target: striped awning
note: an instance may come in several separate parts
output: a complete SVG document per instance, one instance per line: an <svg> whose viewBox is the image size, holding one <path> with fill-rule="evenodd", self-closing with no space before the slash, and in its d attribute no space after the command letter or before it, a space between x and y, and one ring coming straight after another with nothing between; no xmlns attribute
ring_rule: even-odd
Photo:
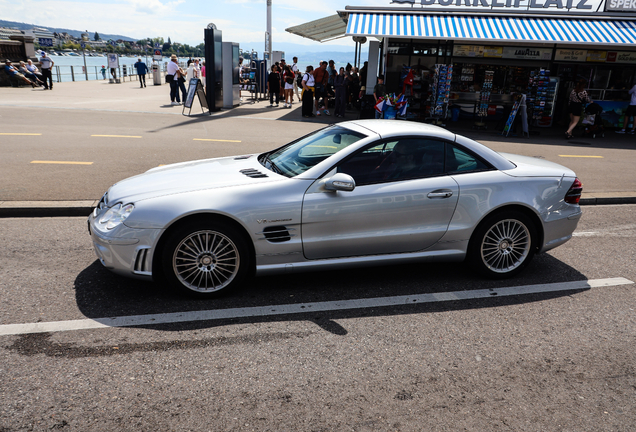
<svg viewBox="0 0 636 432"><path fill-rule="evenodd" d="M618 20L583 19L546 17L483 16L451 14L422 14L364 13L352 12L349 16L346 32L346 36L368 36L443 39L463 41L487 41L498 42L507 41L548 42L556 43L630 45L636 44L636 21Z"/></svg>

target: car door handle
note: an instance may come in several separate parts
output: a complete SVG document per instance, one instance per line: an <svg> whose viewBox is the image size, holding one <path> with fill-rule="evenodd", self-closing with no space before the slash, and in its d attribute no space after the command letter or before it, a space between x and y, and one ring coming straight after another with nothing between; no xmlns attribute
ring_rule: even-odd
<svg viewBox="0 0 636 432"><path fill-rule="evenodd" d="M448 198L452 196L454 192L450 191L441 191L439 192L431 192L427 194L428 198Z"/></svg>

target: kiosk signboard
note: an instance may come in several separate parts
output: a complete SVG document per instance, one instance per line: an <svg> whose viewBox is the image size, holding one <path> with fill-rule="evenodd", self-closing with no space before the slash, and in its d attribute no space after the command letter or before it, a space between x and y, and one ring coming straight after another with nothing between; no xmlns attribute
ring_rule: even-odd
<svg viewBox="0 0 636 432"><path fill-rule="evenodd" d="M586 61L587 57L587 50L567 49L557 49L555 55L555 60L560 61L567 61L582 62Z"/></svg>
<svg viewBox="0 0 636 432"><path fill-rule="evenodd" d="M636 12L636 0L606 0L605 11Z"/></svg>
<svg viewBox="0 0 636 432"><path fill-rule="evenodd" d="M482 9L496 10L517 9L543 11L547 9L566 12L571 11L584 11L582 12L597 10L600 5L605 1L607 11L613 10L628 11L636 11L636 0L392 0L392 3L420 4L424 6L428 6L439 7L445 9L457 8L470 9ZM610 9L610 3L614 3L616 7L621 9ZM633 7L633 9L626 8L626 6Z"/></svg>

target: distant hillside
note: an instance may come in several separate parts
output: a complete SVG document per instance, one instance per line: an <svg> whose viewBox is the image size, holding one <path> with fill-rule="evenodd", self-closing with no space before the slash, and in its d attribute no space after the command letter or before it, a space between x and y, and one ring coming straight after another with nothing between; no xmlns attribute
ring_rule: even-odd
<svg viewBox="0 0 636 432"><path fill-rule="evenodd" d="M61 33L65 32L74 37L80 37L84 31L74 30L62 28L49 27L41 24L31 24L2 20L0 20L0 27L16 28L19 30L29 30L35 27L45 28L53 32ZM136 41L136 39L121 35L107 34L97 31L102 40L106 40L111 39L115 40ZM90 30L86 32L89 34L90 39L92 39L95 32L95 30Z"/></svg>

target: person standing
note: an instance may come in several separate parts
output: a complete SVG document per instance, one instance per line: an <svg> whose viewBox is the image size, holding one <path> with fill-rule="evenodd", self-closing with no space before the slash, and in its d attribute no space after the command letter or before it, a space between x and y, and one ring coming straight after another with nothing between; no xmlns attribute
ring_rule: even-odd
<svg viewBox="0 0 636 432"><path fill-rule="evenodd" d="M53 90L52 72L52 68L54 65L54 63L50 57L43 50L41 54L40 62L44 84L44 88L45 90L49 89Z"/></svg>
<svg viewBox="0 0 636 432"><path fill-rule="evenodd" d="M570 118L570 123L568 129L565 133L565 138L569 139L573 137L572 132L578 123L582 113L583 107L583 103L592 103L592 101L589 97L585 89L586 80L582 79L577 82L575 87L570 94L569 99L568 111Z"/></svg>
<svg viewBox="0 0 636 432"><path fill-rule="evenodd" d="M146 64L142 62L141 58L139 58L137 62L134 65L137 71L138 77L140 84L140 88L142 88L146 87L146 83L145 78L148 71L147 65Z"/></svg>
<svg viewBox="0 0 636 432"><path fill-rule="evenodd" d="M179 85L178 81L180 68L177 62L178 61L176 55L173 54L167 64L166 76L166 80L170 85L170 97L172 105L179 105L181 101L179 94Z"/></svg>
<svg viewBox="0 0 636 432"><path fill-rule="evenodd" d="M631 130L627 133L632 134L636 134L636 83L628 92L631 97L630 103L626 111L623 123L623 128L615 132L619 133L624 134L629 123L631 120L632 126Z"/></svg>
<svg viewBox="0 0 636 432"><path fill-rule="evenodd" d="M281 80L280 85L280 95L281 99L285 99L285 90L284 92L285 87L284 74L286 70L286 63L285 59L281 59L280 62L279 66L280 80Z"/></svg>
<svg viewBox="0 0 636 432"><path fill-rule="evenodd" d="M297 57L293 57L293 63L291 67L292 71L294 74L296 78L294 79L293 86L293 91L295 94L298 100L298 102L301 102L301 98L299 94L299 86L297 78L301 76L297 65L298 59Z"/></svg>
<svg viewBox="0 0 636 432"><path fill-rule="evenodd" d="M314 92L315 80L313 73L313 66L309 65L306 69L306 71L301 81L303 90L301 95L302 101L302 116L305 118L313 117Z"/></svg>
<svg viewBox="0 0 636 432"><path fill-rule="evenodd" d="M315 101L316 115L320 117L320 103L321 97L324 107L324 111L323 111L325 115L331 115L327 108L325 104L326 100L326 87L328 80L328 75L326 70L327 66L327 61L322 61L319 68L316 69L313 73L315 84L315 95L314 93Z"/></svg>
<svg viewBox="0 0 636 432"><path fill-rule="evenodd" d="M325 108L329 108L329 102L330 98L334 91L334 80L338 73L336 69L334 60L329 60L329 62L326 70L327 72L327 83L325 91L326 96L325 99Z"/></svg>
<svg viewBox="0 0 636 432"><path fill-rule="evenodd" d="M335 117L344 118L345 114L345 109L347 101L347 90L346 90L348 78L345 74L345 68L341 67L339 70L339 74L334 78L335 98Z"/></svg>
<svg viewBox="0 0 636 432"><path fill-rule="evenodd" d="M103 80L107 79L106 78L106 68L103 64L101 68L101 73L103 77Z"/></svg>
<svg viewBox="0 0 636 432"><path fill-rule="evenodd" d="M295 80L295 75L292 71L290 65L286 65L283 76L284 86L284 97L285 99L284 108L291 108L293 101L293 84Z"/></svg>
<svg viewBox="0 0 636 432"><path fill-rule="evenodd" d="M280 106L279 105L280 91L280 86L281 82L280 75L278 71L278 67L275 63L271 68L271 71L268 77L267 89L268 89L270 100L270 107L274 107L274 95L276 100L276 107Z"/></svg>
<svg viewBox="0 0 636 432"><path fill-rule="evenodd" d="M380 98L382 98L386 95L386 91L385 87L383 83L383 75L379 75L377 80L377 84L375 85L373 94L374 96L376 106L377 104L378 103ZM375 119L379 119L383 118L384 114L376 110L375 113Z"/></svg>
<svg viewBox="0 0 636 432"><path fill-rule="evenodd" d="M201 76L202 84L205 89L206 86L206 70L205 61L202 61L201 70Z"/></svg>

